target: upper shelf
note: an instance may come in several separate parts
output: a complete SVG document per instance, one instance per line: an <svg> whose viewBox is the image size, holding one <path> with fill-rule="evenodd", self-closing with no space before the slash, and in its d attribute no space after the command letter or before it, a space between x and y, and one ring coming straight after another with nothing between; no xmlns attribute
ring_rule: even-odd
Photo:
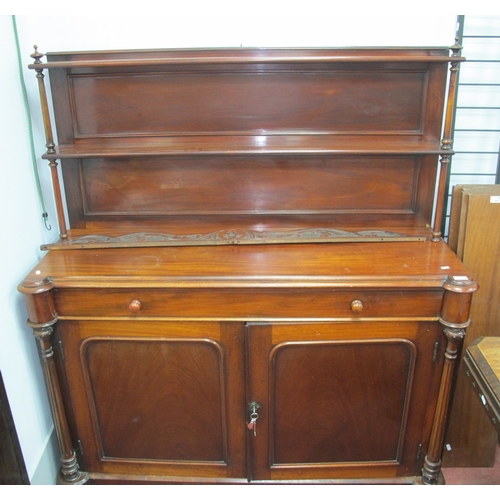
<svg viewBox="0 0 500 500"><path fill-rule="evenodd" d="M439 140L426 140L413 137L362 135L353 136L339 135L262 135L232 136L217 136L147 137L78 139L74 144L64 144L55 147L55 152L43 155L44 159L84 158L103 157L112 158L142 156L206 156L219 155L225 156L238 155L356 155L438 154L443 152ZM453 154L448 149L445 154Z"/></svg>
<svg viewBox="0 0 500 500"><path fill-rule="evenodd" d="M33 57L38 61L28 67L32 69L41 68L93 68L139 66L215 64L308 63L333 63L408 62L447 62L453 60L461 61L466 59L456 55L450 55L448 47L348 47L346 48L316 48L312 49L302 48L245 48L223 49L134 50L126 51L62 52L47 54L49 61L43 64L40 60L43 55L36 50Z"/></svg>
<svg viewBox="0 0 500 500"><path fill-rule="evenodd" d="M437 154L441 152L442 121L448 62L464 59L441 48L378 49L249 49L128 51L49 54L47 64L40 63L42 55L35 52L36 63L30 66L40 72L49 67L59 146L48 147L46 159L104 156L112 157L141 155L260 154Z"/></svg>
<svg viewBox="0 0 500 500"><path fill-rule="evenodd" d="M444 48L240 49L191 49L50 53L45 64L37 50L33 55L41 94L47 145L46 160L61 160L71 237L66 228L60 184L55 178L62 240L80 245L133 245L153 244L208 244L233 242L235 234L251 235L241 243L324 241L325 234L332 240L415 239L440 236L437 227L445 194L444 181L436 188L439 155L443 155L441 173L446 173L447 156L451 153L452 107L460 47ZM48 68L58 145L53 139L43 69ZM73 239L75 229L99 241Z"/></svg>

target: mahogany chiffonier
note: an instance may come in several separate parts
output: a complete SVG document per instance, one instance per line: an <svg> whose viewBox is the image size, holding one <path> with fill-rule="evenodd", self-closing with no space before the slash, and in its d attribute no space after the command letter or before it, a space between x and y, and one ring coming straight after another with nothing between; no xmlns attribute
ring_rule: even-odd
<svg viewBox="0 0 500 500"><path fill-rule="evenodd" d="M467 325L475 281L442 239L440 231L451 148L451 126L460 46L450 48L168 50L54 53L44 62L36 49L32 66L38 78L47 142L46 158L51 168L59 217L60 240L44 247L49 252L20 285L39 348L61 452L60 483L434 483L442 482L440 463L457 354ZM52 106L46 95L46 68L50 79Z"/></svg>

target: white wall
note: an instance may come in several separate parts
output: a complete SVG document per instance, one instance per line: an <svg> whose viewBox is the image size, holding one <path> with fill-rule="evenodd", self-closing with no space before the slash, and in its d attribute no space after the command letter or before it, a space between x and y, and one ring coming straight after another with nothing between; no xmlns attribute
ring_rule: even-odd
<svg viewBox="0 0 500 500"><path fill-rule="evenodd" d="M1 161L0 212L2 243L0 247L0 303L2 307L2 327L0 331L0 365L29 475L33 475L47 443L52 427L52 423L42 380L40 365L31 331L26 325L27 314L22 297L15 289L25 275L41 256L38 246L53 237L44 227L39 206L30 156L28 131L17 67L17 59L11 20L10 16L0 16L0 37L2 70L3 74L0 96L0 154ZM44 143L38 136L38 153L43 152Z"/></svg>
<svg viewBox="0 0 500 500"><path fill-rule="evenodd" d="M118 16L114 15L52 16L17 15L17 22L24 68L31 62L29 57L36 43L41 52L54 51L183 47L296 46L379 46L383 45L448 46L455 40L456 14L417 16L408 14L395 16L359 15L340 15L325 5L334 5L338 2L326 2L321 6L309 1L306 15L291 7L286 10L271 0L244 4L230 15L217 15L216 2L204 2L205 12L184 3L184 12L179 11L178 3L164 0L161 4L167 14ZM0 56L2 60L2 90L0 94L0 138L2 179L0 190L2 244L0 248L2 324L0 331L0 363L29 475L33 480L38 467L45 467L43 455L52 432L52 425L33 339L25 323L27 314L20 295L16 290L17 285L41 256L39 244L57 239L57 223L50 190L49 170L45 161L38 161L53 231L46 231L41 218L29 152L29 137L18 76L16 54L11 16L3 15L0 19ZM24 69L33 117L38 158L44 151L45 139L43 135L36 82L33 72ZM53 478L48 477L44 480L50 484ZM39 7L47 7L43 1Z"/></svg>

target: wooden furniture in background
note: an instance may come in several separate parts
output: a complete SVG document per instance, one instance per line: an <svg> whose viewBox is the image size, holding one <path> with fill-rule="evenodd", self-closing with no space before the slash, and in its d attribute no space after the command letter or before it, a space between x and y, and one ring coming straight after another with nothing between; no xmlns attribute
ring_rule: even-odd
<svg viewBox="0 0 500 500"><path fill-rule="evenodd" d="M464 370L484 410L488 416L496 431L500 442L500 337L483 337L476 340L473 344L468 347L464 356Z"/></svg>
<svg viewBox="0 0 500 500"><path fill-rule="evenodd" d="M439 483L444 434L456 356L469 321L469 305L477 284L439 236L445 182L451 150L452 105L460 47L453 46L451 56L448 49L269 49L142 51L49 54L45 64L37 50L34 55L45 119L47 154L58 200L61 238L21 284L40 351L62 453L61 483L243 483L292 482ZM45 93L44 70L49 70L59 146L54 144ZM447 71L451 69L449 101L445 102ZM432 218L436 178L438 195Z"/></svg>
<svg viewBox="0 0 500 500"><path fill-rule="evenodd" d="M467 330L467 335L464 342L464 350L480 337L487 336L500 336L500 310L497 306L500 302L500 185L465 185L454 187L449 236L449 244L473 275L480 285L471 309L472 324ZM490 467L494 464L497 437L463 372L461 369L457 373L457 385L450 420L450 426L447 436L447 442L452 448L445 453L443 460L446 467Z"/></svg>

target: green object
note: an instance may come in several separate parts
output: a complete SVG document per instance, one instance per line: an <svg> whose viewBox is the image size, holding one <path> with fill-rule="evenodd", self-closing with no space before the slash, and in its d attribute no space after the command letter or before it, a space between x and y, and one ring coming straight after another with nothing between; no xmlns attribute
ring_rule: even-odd
<svg viewBox="0 0 500 500"><path fill-rule="evenodd" d="M48 214L45 207L38 170L37 165L33 135L33 130L31 114L25 82L23 76L22 64L19 40L16 20L16 16L12 15L13 26L14 30L16 45L18 59L19 73L23 96L24 103L27 117L29 132L31 154L33 167L38 195L42 211L42 216L45 226L50 231L51 227L48 223Z"/></svg>

